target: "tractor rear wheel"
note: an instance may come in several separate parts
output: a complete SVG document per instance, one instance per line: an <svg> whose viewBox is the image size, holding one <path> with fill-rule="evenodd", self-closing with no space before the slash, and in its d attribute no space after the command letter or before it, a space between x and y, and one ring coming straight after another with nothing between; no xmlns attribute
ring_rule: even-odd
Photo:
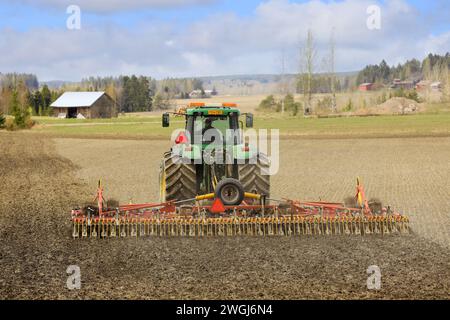
<svg viewBox="0 0 450 320"><path fill-rule="evenodd" d="M256 163L247 163L238 165L239 169L239 180L244 188L245 192L250 192L264 195L269 198L270 194L270 175L266 174L269 172L270 162L267 155L260 153Z"/></svg>
<svg viewBox="0 0 450 320"><path fill-rule="evenodd" d="M197 185L196 180L196 172L195 165L183 163L173 156L170 151L165 153L161 164L160 175L160 199L162 202L169 201L177 201L195 198Z"/></svg>

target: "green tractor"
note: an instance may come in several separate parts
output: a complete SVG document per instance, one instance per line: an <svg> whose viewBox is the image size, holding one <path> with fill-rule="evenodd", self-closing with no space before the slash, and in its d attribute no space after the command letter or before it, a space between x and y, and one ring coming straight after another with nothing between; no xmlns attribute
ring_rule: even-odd
<svg viewBox="0 0 450 320"><path fill-rule="evenodd" d="M195 198L196 196L220 192L224 193L229 192L228 196L220 197L227 205L238 204L242 201L244 192L258 194L263 196L263 201L270 196L270 182L269 169L270 163L267 155L260 153L254 148L244 142L243 132L244 122L240 120L241 112L236 108L236 104L224 103L219 106L206 105L202 103L191 103L183 113L185 117L185 128L178 135L170 151L165 152L160 169L160 197L162 202L173 201L184 201ZM247 128L253 128L253 114L245 113L245 124ZM163 113L162 122L163 127L169 127L169 113Z"/></svg>

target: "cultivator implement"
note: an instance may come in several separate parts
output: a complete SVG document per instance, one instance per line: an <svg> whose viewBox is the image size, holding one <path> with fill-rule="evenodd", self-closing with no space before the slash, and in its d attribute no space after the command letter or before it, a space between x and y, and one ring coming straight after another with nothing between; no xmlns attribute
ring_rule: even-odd
<svg viewBox="0 0 450 320"><path fill-rule="evenodd" d="M261 195L244 192L242 201L235 205L223 205L228 202L218 194L205 194L188 200L126 205L110 209L103 200L103 191L100 181L98 186L96 200L98 205L72 209L73 238L139 237L146 236L186 237L225 236L284 236L307 235L358 235L404 233L409 233L409 221L407 217L392 211L389 207L373 209L365 199L364 191L358 179L355 198L358 208L345 207L342 203L318 202L304 202L285 199L281 200L266 199ZM274 204L265 204L269 200Z"/></svg>

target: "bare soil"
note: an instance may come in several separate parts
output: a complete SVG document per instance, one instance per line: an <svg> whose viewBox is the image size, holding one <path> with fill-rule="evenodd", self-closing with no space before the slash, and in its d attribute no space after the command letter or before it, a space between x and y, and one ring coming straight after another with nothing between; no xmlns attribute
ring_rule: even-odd
<svg viewBox="0 0 450 320"><path fill-rule="evenodd" d="M133 180L138 173L143 176L142 180L153 179L156 171L154 161L158 155L148 157L146 152L130 153L139 146L124 144L129 166L121 167L125 160L114 152L113 144L104 146L111 153L97 153L103 161L95 160L88 152L79 157L91 163L84 168L76 163L82 160L64 158L57 153L54 142L45 139L7 134L0 136L0 299L63 299L112 299L117 298L158 299L227 298L244 299L303 299L392 298L448 299L450 290L450 254L448 248L431 237L424 238L420 232L405 236L371 237L350 236L261 238L257 237L225 238L159 238L84 240L71 240L69 216L71 207L92 196L94 178L115 164L116 168L111 174L131 177L123 181L120 196L126 198ZM382 290L368 290L366 286L367 268L371 265L379 265L382 275ZM80 265L82 285L80 290L67 290L66 285L68 265ZM143 190L139 197L149 194L154 195L154 189L139 179L134 188ZM284 180L286 172L280 172L281 177L274 181L282 190L296 179ZM336 166L336 172L348 170L347 165L339 162ZM114 183L108 174L104 179L115 187L120 185L119 178ZM325 183L326 192L333 195L335 189ZM159 153L166 145L152 148L151 153ZM91 180L80 178L83 173L92 175ZM326 172L315 177L324 180ZM341 182L342 189L346 192L346 183ZM305 189L312 193L315 185ZM71 141L72 149L78 145ZM57 141L59 150L62 142Z"/></svg>

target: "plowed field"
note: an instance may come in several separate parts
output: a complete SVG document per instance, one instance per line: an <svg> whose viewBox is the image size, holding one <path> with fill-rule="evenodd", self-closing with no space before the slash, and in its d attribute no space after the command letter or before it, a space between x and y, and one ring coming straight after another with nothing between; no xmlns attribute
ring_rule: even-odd
<svg viewBox="0 0 450 320"><path fill-rule="evenodd" d="M450 290L449 215L449 199L448 194L450 143L448 138L425 139L323 140L281 141L282 154L279 174L273 178L273 196L287 196L292 198L341 200L353 192L355 176L361 176L367 187L367 192L411 216L414 233L406 236L358 236L242 238L159 238L84 240L72 240L69 215L72 206L91 199L98 178L103 178L108 196L124 201L140 201L158 198L157 181L159 162L162 152L169 147L168 142L156 141L84 140L64 139L52 140L25 135L4 133L0 138L0 299L73 298L114 298L163 299L188 298L292 299L401 298L448 299ZM67 270L68 265L80 266L82 283L80 291L66 288ZM367 268L371 265L379 266L382 274L380 290L367 290Z"/></svg>

